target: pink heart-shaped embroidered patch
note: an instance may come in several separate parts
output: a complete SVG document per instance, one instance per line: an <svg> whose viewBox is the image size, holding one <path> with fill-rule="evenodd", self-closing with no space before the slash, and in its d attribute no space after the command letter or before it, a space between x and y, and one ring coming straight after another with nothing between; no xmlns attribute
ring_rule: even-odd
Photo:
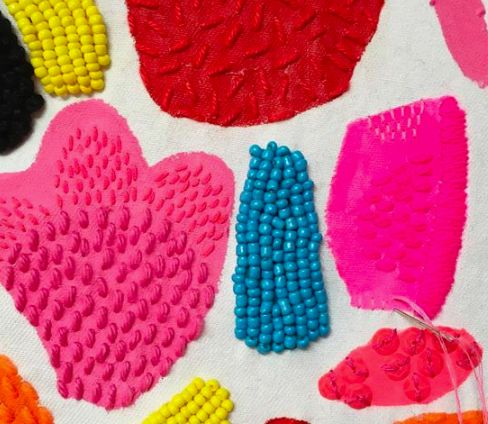
<svg viewBox="0 0 488 424"><path fill-rule="evenodd" d="M204 317L213 303L226 251L234 191L233 174L219 158L202 153L183 153L168 158L149 168L142 156L140 147L124 120L114 109L100 101L88 101L67 107L53 120L45 136L37 161L25 172L0 175L0 280L11 295L17 308L36 328L58 376L58 389L62 396L83 399L109 409L130 405L138 396L152 387L184 353L187 345L201 334Z"/></svg>
<svg viewBox="0 0 488 424"><path fill-rule="evenodd" d="M428 331L412 327L401 331L387 328L377 331L368 344L355 349L334 369L325 374L319 381L319 392L326 398L332 400L340 400L352 408L361 409L374 405L379 406L390 406L416 404L427 404L446 394L454 389L449 370L451 368L457 386L461 385L481 362L482 356L482 349L469 333L464 330L457 330L445 327L438 328L453 339L445 342L446 351L445 353L437 337Z"/></svg>

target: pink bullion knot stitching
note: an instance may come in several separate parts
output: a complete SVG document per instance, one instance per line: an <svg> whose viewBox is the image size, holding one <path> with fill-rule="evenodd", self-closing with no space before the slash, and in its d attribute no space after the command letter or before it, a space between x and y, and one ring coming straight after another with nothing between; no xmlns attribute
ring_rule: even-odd
<svg viewBox="0 0 488 424"><path fill-rule="evenodd" d="M142 393L150 389L184 353L188 343L202 332L203 320L214 300L226 250L234 193L233 174L219 158L202 153L183 153L168 158L149 168L136 141L123 118L112 108L100 101L88 101L67 107L51 123L36 161L28 171L0 175L0 280L12 297L16 307L36 328L58 376L58 389L62 396L86 400L109 409L130 405Z"/></svg>

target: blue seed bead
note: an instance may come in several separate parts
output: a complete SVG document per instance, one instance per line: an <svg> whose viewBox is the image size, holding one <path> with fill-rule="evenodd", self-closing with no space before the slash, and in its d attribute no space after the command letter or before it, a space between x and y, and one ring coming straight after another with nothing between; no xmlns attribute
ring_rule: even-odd
<svg viewBox="0 0 488 424"><path fill-rule="evenodd" d="M295 280L290 280L287 285L287 287L290 293L290 301L291 303L291 298L292 292L296 292L300 287L299 282Z"/></svg>
<svg viewBox="0 0 488 424"><path fill-rule="evenodd" d="M267 325L272 323L272 315L269 313L261 313L260 320L261 318L261 324L263 325Z"/></svg>
<svg viewBox="0 0 488 424"><path fill-rule="evenodd" d="M318 330L319 328L319 321L317 320L309 320L307 324L307 326L309 329L310 330Z"/></svg>
<svg viewBox="0 0 488 424"><path fill-rule="evenodd" d="M313 201L305 201L303 204L303 206L306 212L308 213L312 213L316 210L315 209ZM306 200L308 199L303 199Z"/></svg>
<svg viewBox="0 0 488 424"><path fill-rule="evenodd" d="M301 290L300 288L300 293L304 300L305 299L311 298L313 297L313 293L312 289L308 288L302 288Z"/></svg>
<svg viewBox="0 0 488 424"><path fill-rule="evenodd" d="M280 276L285 274L285 269L283 264L281 263L276 263L273 268L274 272L276 276Z"/></svg>
<svg viewBox="0 0 488 424"><path fill-rule="evenodd" d="M248 316L251 317L258 317L259 315L259 307L252 306L248 306L246 310Z"/></svg>
<svg viewBox="0 0 488 424"><path fill-rule="evenodd" d="M303 337L298 339L297 346L300 349L305 349L309 346L310 342L311 341L307 338L309 337Z"/></svg>
<svg viewBox="0 0 488 424"><path fill-rule="evenodd" d="M246 256L248 252L247 251L247 245L243 245L241 244L236 246L236 252L237 256Z"/></svg>
<svg viewBox="0 0 488 424"><path fill-rule="evenodd" d="M310 270L308 269L300 269L298 272L298 277L301 279L308 279L310 276Z"/></svg>
<svg viewBox="0 0 488 424"><path fill-rule="evenodd" d="M259 317L249 317L247 320L247 324L249 328L259 328L260 326L260 321Z"/></svg>
<svg viewBox="0 0 488 424"><path fill-rule="evenodd" d="M258 338L260 333L260 329L256 327L257 328L250 328L248 327L247 331L247 335L254 338Z"/></svg>
<svg viewBox="0 0 488 424"><path fill-rule="evenodd" d="M330 332L330 327L327 325L321 325L319 328L319 332L320 336L324 337L328 335Z"/></svg>
<svg viewBox="0 0 488 424"><path fill-rule="evenodd" d="M298 229L298 223L296 219L297 218L291 217L287 219L286 218L285 225L288 230L294 230Z"/></svg>
<svg viewBox="0 0 488 424"><path fill-rule="evenodd" d="M286 261L284 265L284 268L286 272L292 272L297 270L297 265L296 263L291 261Z"/></svg>
<svg viewBox="0 0 488 424"><path fill-rule="evenodd" d="M295 231L285 231L285 235L284 240L287 241L295 241L297 238L297 232Z"/></svg>
<svg viewBox="0 0 488 424"><path fill-rule="evenodd" d="M278 146L276 153L277 155L282 157L290 154L290 151L288 147L284 146L280 146L279 148Z"/></svg>
<svg viewBox="0 0 488 424"><path fill-rule="evenodd" d="M315 341L320 337L320 333L319 330L310 330L309 333L309 338L311 341Z"/></svg>
<svg viewBox="0 0 488 424"><path fill-rule="evenodd" d="M297 223L299 227L299 228L303 228L308 227L312 232L312 230L310 226L306 217L307 216L298 216L300 217L296 217ZM252 211L251 212L252 214Z"/></svg>
<svg viewBox="0 0 488 424"><path fill-rule="evenodd" d="M254 157L260 158L263 151L263 149L259 146L255 144L250 146L249 151L250 155Z"/></svg>
<svg viewBox="0 0 488 424"><path fill-rule="evenodd" d="M256 231L249 231L246 236L246 240L249 242L255 242L259 241L259 233Z"/></svg>
<svg viewBox="0 0 488 424"><path fill-rule="evenodd" d="M278 209L276 205L274 204L266 204L264 208L264 213L273 217L278 213Z"/></svg>
<svg viewBox="0 0 488 424"><path fill-rule="evenodd" d="M264 214L260 217L260 220L261 224L270 225L274 217L273 215L270 215L266 213L262 213Z"/></svg>
<svg viewBox="0 0 488 424"><path fill-rule="evenodd" d="M295 293L290 293L289 298L291 304L294 305L300 304L302 302L302 298L299 292L293 292Z"/></svg>
<svg viewBox="0 0 488 424"><path fill-rule="evenodd" d="M294 168L285 168L285 170L283 172L283 177L286 179L290 179L296 176L296 172Z"/></svg>
<svg viewBox="0 0 488 424"><path fill-rule="evenodd" d="M303 247L298 247L302 244L302 239L298 239L297 242L297 246L298 248L296 252L296 257L299 259L303 259L308 258L309 253L308 249Z"/></svg>
<svg viewBox="0 0 488 424"><path fill-rule="evenodd" d="M300 269L308 268L309 266L309 262L307 258L302 258L297 261L297 267Z"/></svg>
<svg viewBox="0 0 488 424"><path fill-rule="evenodd" d="M294 252L288 252L284 254L284 261L287 262L291 262L296 261L296 253Z"/></svg>
<svg viewBox="0 0 488 424"><path fill-rule="evenodd" d="M322 275L320 271L315 271L311 272L311 277L312 281L323 281L322 279Z"/></svg>
<svg viewBox="0 0 488 424"><path fill-rule="evenodd" d="M270 270L272 270L274 265L272 259L263 259L261 262L261 267L263 271Z"/></svg>
<svg viewBox="0 0 488 424"><path fill-rule="evenodd" d="M260 287L260 284L258 279L249 277L245 279L245 284L247 289L255 289Z"/></svg>
<svg viewBox="0 0 488 424"><path fill-rule="evenodd" d="M295 163L301 160L304 160L304 157L302 152L298 150L291 153L291 156L294 162Z"/></svg>
<svg viewBox="0 0 488 424"><path fill-rule="evenodd" d="M294 205L291 209L292 214L295 218L296 217L304 216L305 214L306 213L304 208L300 205Z"/></svg>
<svg viewBox="0 0 488 424"><path fill-rule="evenodd" d="M259 266L261 262L259 255L253 254L248 257L248 261L250 266Z"/></svg>
<svg viewBox="0 0 488 424"><path fill-rule="evenodd" d="M301 205L303 202L303 197L301 195L295 194L290 197L290 203L293 205Z"/></svg>
<svg viewBox="0 0 488 424"><path fill-rule="evenodd" d="M312 180L308 180L303 184L304 190L313 190L314 186L314 184Z"/></svg>
<svg viewBox="0 0 488 424"><path fill-rule="evenodd" d="M279 288L275 290L276 295L278 299L287 299L288 295L288 290L285 288Z"/></svg>
<svg viewBox="0 0 488 424"><path fill-rule="evenodd" d="M272 249L269 247L272 245L273 241L273 237L268 235L266 236L262 236L260 240L261 249L263 249L263 246L271 250L271 254L272 253ZM262 251L261 254L262 256Z"/></svg>
<svg viewBox="0 0 488 424"><path fill-rule="evenodd" d="M260 306L260 313L263 315L271 314L272 310L273 304L272 302L263 301Z"/></svg>
<svg viewBox="0 0 488 424"><path fill-rule="evenodd" d="M262 296L262 300L265 301L273 301L274 299L274 291L270 290L268 291L263 291Z"/></svg>
<svg viewBox="0 0 488 424"><path fill-rule="evenodd" d="M244 307L235 307L234 309L234 313L237 318L243 318L247 316L247 309Z"/></svg>
<svg viewBox="0 0 488 424"><path fill-rule="evenodd" d="M258 344L258 345L257 349L259 353L265 355L271 352L271 345L269 344Z"/></svg>
<svg viewBox="0 0 488 424"><path fill-rule="evenodd" d="M252 199L252 194L253 193L244 191L240 195L240 199L241 203L245 204L249 204Z"/></svg>
<svg viewBox="0 0 488 424"><path fill-rule="evenodd" d="M278 301L278 304L281 311L282 315L287 315L293 312L291 305L287 299L282 299Z"/></svg>
<svg viewBox="0 0 488 424"><path fill-rule="evenodd" d="M259 288L252 288L254 289L249 289L247 294L249 298L257 298L261 296L261 289Z"/></svg>
<svg viewBox="0 0 488 424"><path fill-rule="evenodd" d="M309 308L316 306L317 302L315 298L312 297L305 300L305 302L304 302L306 307Z"/></svg>
<svg viewBox="0 0 488 424"><path fill-rule="evenodd" d="M295 249L295 243L290 241L287 241L283 243L283 248L284 252L293 252Z"/></svg>
<svg viewBox="0 0 488 424"><path fill-rule="evenodd" d="M256 189L256 190L253 191L252 196L252 200L259 201L263 201L264 199L264 192L265 191ZM252 201L251 202L252 204Z"/></svg>
<svg viewBox="0 0 488 424"><path fill-rule="evenodd" d="M303 159L301 159L295 161L295 169L299 172L305 172L307 168L307 161Z"/></svg>
<svg viewBox="0 0 488 424"><path fill-rule="evenodd" d="M261 286L262 284L262 288L264 291L273 290L275 287L274 281L270 279L265 279L267 280L263 280Z"/></svg>
<svg viewBox="0 0 488 424"><path fill-rule="evenodd" d="M273 321L273 328L278 331L281 330L283 330L284 326L284 325L281 318L274 318Z"/></svg>
<svg viewBox="0 0 488 424"><path fill-rule="evenodd" d="M277 181L281 181L282 177L282 172L281 170L277 168L273 168L270 173L270 179Z"/></svg>
<svg viewBox="0 0 488 424"><path fill-rule="evenodd" d="M281 343L274 343L273 342L272 347L273 352L278 353L282 353L285 349L284 345Z"/></svg>
<svg viewBox="0 0 488 424"><path fill-rule="evenodd" d="M293 161L291 157L289 156L284 156L283 159L283 161L285 168L289 168L294 166Z"/></svg>
<svg viewBox="0 0 488 424"><path fill-rule="evenodd" d="M251 232L257 231L259 227L259 223L258 221L253 219L249 219L246 225L246 230L248 233Z"/></svg>
<svg viewBox="0 0 488 424"><path fill-rule="evenodd" d="M258 169L261 161L261 159L257 158L252 158L250 161L250 168L253 169Z"/></svg>
<svg viewBox="0 0 488 424"><path fill-rule="evenodd" d="M250 211L250 208L248 204L246 204L242 203L239 208L239 213L243 215L248 215Z"/></svg>
<svg viewBox="0 0 488 424"><path fill-rule="evenodd" d="M236 328L241 329L247 329L248 325L248 320L245 318L236 318L235 322L236 326Z"/></svg>
<svg viewBox="0 0 488 424"><path fill-rule="evenodd" d="M329 319L328 314L324 313L320 313L319 316L319 323L322 325L328 325L329 323Z"/></svg>
<svg viewBox="0 0 488 424"><path fill-rule="evenodd" d="M323 290L323 281L319 280L320 281L315 281L311 284L311 288L315 291L319 291Z"/></svg>
<svg viewBox="0 0 488 424"><path fill-rule="evenodd" d="M328 307L326 303L319 303L318 306L318 310L322 313L328 313Z"/></svg>
<svg viewBox="0 0 488 424"><path fill-rule="evenodd" d="M282 250L274 250L273 252L272 259L273 257L273 262L279 263L283 262L284 254Z"/></svg>
<svg viewBox="0 0 488 424"><path fill-rule="evenodd" d="M241 340L245 340L245 339L247 335L246 329L239 328L235 328L235 335L237 339Z"/></svg>
<svg viewBox="0 0 488 424"><path fill-rule="evenodd" d="M238 223L245 223L243 224L247 223L248 219L248 216L242 214L238 214L236 218Z"/></svg>
<svg viewBox="0 0 488 424"><path fill-rule="evenodd" d="M267 235L271 234L272 230L272 226L268 224L264 223L263 223L259 225L259 233L263 235Z"/></svg>
<svg viewBox="0 0 488 424"><path fill-rule="evenodd" d="M275 180L269 180L266 184L266 190L269 191L277 191L279 188L279 183Z"/></svg>
<svg viewBox="0 0 488 424"><path fill-rule="evenodd" d="M303 192L303 197L306 202L313 202L314 198L313 193L311 190L307 190ZM315 208L313 206L312 212Z"/></svg>
<svg viewBox="0 0 488 424"><path fill-rule="evenodd" d="M253 184L255 188L263 190L266 189L266 182L259 180L255 180L253 183Z"/></svg>
<svg viewBox="0 0 488 424"><path fill-rule="evenodd" d="M285 334L283 330L273 331L272 338L274 343L282 343L284 342Z"/></svg>
<svg viewBox="0 0 488 424"><path fill-rule="evenodd" d="M304 183L308 181L308 176L307 172L303 171L298 173L296 177L296 178L299 183Z"/></svg>
<svg viewBox="0 0 488 424"><path fill-rule="evenodd" d="M232 281L237 284L245 282L245 277L242 275L236 273L232 275Z"/></svg>
<svg viewBox="0 0 488 424"><path fill-rule="evenodd" d="M315 296L317 300L317 302L322 303L327 303L327 298L326 294L324 290L322 290L315 293Z"/></svg>
<svg viewBox="0 0 488 424"><path fill-rule="evenodd" d="M285 337L284 345L286 349L295 349L297 345L296 337L290 335Z"/></svg>
<svg viewBox="0 0 488 424"><path fill-rule="evenodd" d="M258 170L256 169L250 169L247 174L247 178L248 180L252 180L256 179L257 174Z"/></svg>
<svg viewBox="0 0 488 424"><path fill-rule="evenodd" d="M274 227L281 230L285 227L285 221L275 216L272 221L272 223L273 227Z"/></svg>
<svg viewBox="0 0 488 424"><path fill-rule="evenodd" d="M298 274L296 272L292 271L288 272L287 271L286 276L287 280L292 281L297 281L298 279Z"/></svg>
<svg viewBox="0 0 488 424"><path fill-rule="evenodd" d="M233 290L236 295L241 295L246 293L246 288L245 284L234 284L233 289Z"/></svg>
<svg viewBox="0 0 488 424"><path fill-rule="evenodd" d="M296 317L296 323L298 327L298 325L305 326L306 326L308 321L306 315L301 315Z"/></svg>
<svg viewBox="0 0 488 424"><path fill-rule="evenodd" d="M290 209L286 208L282 209L280 209L278 213L279 218L285 220L291 216L291 212ZM285 201L284 199L283 201Z"/></svg>
<svg viewBox="0 0 488 424"><path fill-rule="evenodd" d="M272 341L272 335L268 333L268 334L261 333L259 337L259 343L265 345L270 344ZM262 328L261 329L262 331Z"/></svg>
<svg viewBox="0 0 488 424"><path fill-rule="evenodd" d="M248 300L248 304L251 306L259 306L261 303L261 299L258 297L254 298L249 298Z"/></svg>
<svg viewBox="0 0 488 424"><path fill-rule="evenodd" d="M243 307L247 306L247 302L248 300L246 295L237 295L236 298L236 306L239 307Z"/></svg>
<svg viewBox="0 0 488 424"><path fill-rule="evenodd" d="M295 317L293 313L288 314L290 315L285 315L283 318L283 323L287 326L295 324Z"/></svg>
<svg viewBox="0 0 488 424"><path fill-rule="evenodd" d="M278 148L278 147L277 143L273 140L271 141L269 141L266 147L267 150L272 150L270 151L276 152Z"/></svg>
<svg viewBox="0 0 488 424"><path fill-rule="evenodd" d="M269 173L273 168L272 159L264 158L264 159L261 163L259 169L262 170L266 171Z"/></svg>
<svg viewBox="0 0 488 424"><path fill-rule="evenodd" d="M269 150L265 150L267 151L263 151L262 155L262 159L272 161L274 157L275 156L273 151Z"/></svg>
<svg viewBox="0 0 488 424"><path fill-rule="evenodd" d="M236 235L236 239L239 245L246 243L246 237L245 233L237 233Z"/></svg>
<svg viewBox="0 0 488 424"><path fill-rule="evenodd" d="M247 346L253 348L257 347L258 343L258 339L255 337L246 337L245 342Z"/></svg>
<svg viewBox="0 0 488 424"><path fill-rule="evenodd" d="M308 335L308 330L307 326L301 325L297 325L296 332L298 337L303 337Z"/></svg>

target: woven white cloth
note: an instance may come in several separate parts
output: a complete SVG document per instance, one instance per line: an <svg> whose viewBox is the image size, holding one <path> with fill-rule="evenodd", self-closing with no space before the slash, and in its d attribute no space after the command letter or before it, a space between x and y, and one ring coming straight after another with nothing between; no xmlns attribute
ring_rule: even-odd
<svg viewBox="0 0 488 424"><path fill-rule="evenodd" d="M427 0L388 0L383 10L378 31L357 68L349 91L337 100L306 112L284 122L247 128L224 128L173 117L161 111L149 96L140 78L138 58L128 28L125 3L121 0L97 0L107 24L111 46L112 65L106 74L107 86L104 92L95 96L113 105L127 120L140 142L144 156L151 165L167 156L181 151L203 151L219 155L234 172L236 180L236 202L243 185L249 160L248 147L255 143L263 145L271 139L303 152L309 163L309 172L316 185L316 209L322 218L331 178L347 124L353 120L423 98L455 95L467 113L470 152L468 219L454 287L436 323L466 328L484 347L488 348L487 316L488 292L488 116L488 92L464 77L447 50L434 10ZM351 308L345 285L338 276L330 252L324 244L321 249L323 267L329 299L332 331L329 337L313 344L308 350L262 356L234 338L234 300L231 278L235 261L234 215L228 252L215 305L208 315L202 337L189 345L186 356L177 362L170 374L128 408L111 412L83 401L65 400L57 393L55 373L35 331L16 310L9 295L0 286L0 352L9 356L18 365L21 375L35 386L43 404L53 412L56 424L136 424L185 386L193 377L216 378L231 391L236 408L231 417L233 424L263 424L269 418L280 416L300 418L315 424L388 423L426 411L455 411L454 397L451 393L430 405L383 408L373 407L360 411L322 398L316 389L319 377L340 361L355 347L368 341L376 330L385 326L407 327L409 323L390 312L373 312ZM34 160L44 133L50 121L62 108L78 99L63 100L46 96L47 106L26 143L12 154L0 158L0 173L26 169ZM464 409L476 408L478 404L474 381L473 377L463 385L461 395ZM0 10L8 16L5 5L0 1ZM320 228L325 232L325 222L321 219Z"/></svg>

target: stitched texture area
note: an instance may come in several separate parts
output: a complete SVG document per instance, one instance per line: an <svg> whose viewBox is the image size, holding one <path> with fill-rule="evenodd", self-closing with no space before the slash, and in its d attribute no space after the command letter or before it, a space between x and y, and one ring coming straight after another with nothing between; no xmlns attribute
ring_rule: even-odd
<svg viewBox="0 0 488 424"><path fill-rule="evenodd" d="M289 418L275 418L277 419L272 419L267 421L266 424L309 424L308 422L304 421L297 420Z"/></svg>
<svg viewBox="0 0 488 424"><path fill-rule="evenodd" d="M39 405L39 401L37 393L34 388L19 375L15 366L9 358L0 354L0 422L3 424L53 424L53 418L50 412L45 408Z"/></svg>
<svg viewBox="0 0 488 424"><path fill-rule="evenodd" d="M347 90L355 67L376 30L384 0L199 0L127 0L130 26L140 58L142 78L152 98L165 111L173 115L225 126L251 125L287 119L312 107L320 105L337 97Z"/></svg>
<svg viewBox="0 0 488 424"><path fill-rule="evenodd" d="M234 404L230 399L230 392L225 388L220 386L220 383L216 380L210 380L206 382L200 378L196 378L180 393L175 395L171 400L145 419L142 424L177 424L181 423L196 424L204 423L213 424L230 424L228 417L234 408Z"/></svg>
<svg viewBox="0 0 488 424"><path fill-rule="evenodd" d="M432 319L439 313L452 286L466 218L466 197L468 154L468 146L465 130L465 115L453 97L445 97L440 99L424 100L354 122L348 128L333 180L326 215L329 242L339 273L347 285L354 306L369 309L389 309L403 306L394 299L399 296L408 298L422 308Z"/></svg>
<svg viewBox="0 0 488 424"><path fill-rule="evenodd" d="M130 405L142 393L150 389L185 352L186 345L201 334L204 317L214 301L226 251L234 191L232 173L219 158L202 153L184 153L172 156L149 168L142 156L137 141L116 111L100 101L87 101L65 108L52 122L44 138L41 150L34 165L25 172L0 175L0 280L13 298L16 307L36 329L47 351L58 378L58 389L62 396L83 399L109 409Z"/></svg>
<svg viewBox="0 0 488 424"><path fill-rule="evenodd" d="M110 59L108 55L106 29L103 18L92 0L31 0L27 1L17 0L6 0L9 11L16 20L24 41L30 51L31 62L34 68L35 75L39 78L45 89L50 94L64 96L68 95L89 94L95 91L102 91L105 85L103 71L110 63Z"/></svg>
<svg viewBox="0 0 488 424"><path fill-rule="evenodd" d="M35 92L33 80L33 70L26 58L26 54L15 34L9 20L0 14L0 153L7 152L18 146L30 132L32 128L32 114L41 109L44 104L43 98Z"/></svg>
<svg viewBox="0 0 488 424"><path fill-rule="evenodd" d="M386 328L378 331L367 345L356 348L335 368L323 376L319 382L319 392L326 398L332 400L340 400L352 408L361 409L371 406L390 406L429 403L453 390L453 386L446 363L447 359L436 336L426 330L412 327L401 331ZM469 376L474 368L480 364L482 357L482 349L465 330L456 330L445 327L438 327L441 331L454 336L454 341L445 342L457 384L461 385Z"/></svg>
<svg viewBox="0 0 488 424"><path fill-rule="evenodd" d="M322 238L318 228L318 221L314 203L313 182L309 179L306 160L300 151L291 152L286 146L279 146L271 141L264 150L255 145L250 148L251 158L250 167L240 200L240 204L236 227L237 251L237 264L232 278L236 297L236 323L235 334L238 339L244 340L247 346L257 349L259 353L265 354L271 351L279 353L286 349L307 348L310 343L328 335L330 330L327 301L321 267L319 251Z"/></svg>
<svg viewBox="0 0 488 424"><path fill-rule="evenodd" d="M457 414L437 413L427 413L402 421L397 421L396 424L459 424ZM463 413L463 424L483 424L483 416L481 411L470 411Z"/></svg>

